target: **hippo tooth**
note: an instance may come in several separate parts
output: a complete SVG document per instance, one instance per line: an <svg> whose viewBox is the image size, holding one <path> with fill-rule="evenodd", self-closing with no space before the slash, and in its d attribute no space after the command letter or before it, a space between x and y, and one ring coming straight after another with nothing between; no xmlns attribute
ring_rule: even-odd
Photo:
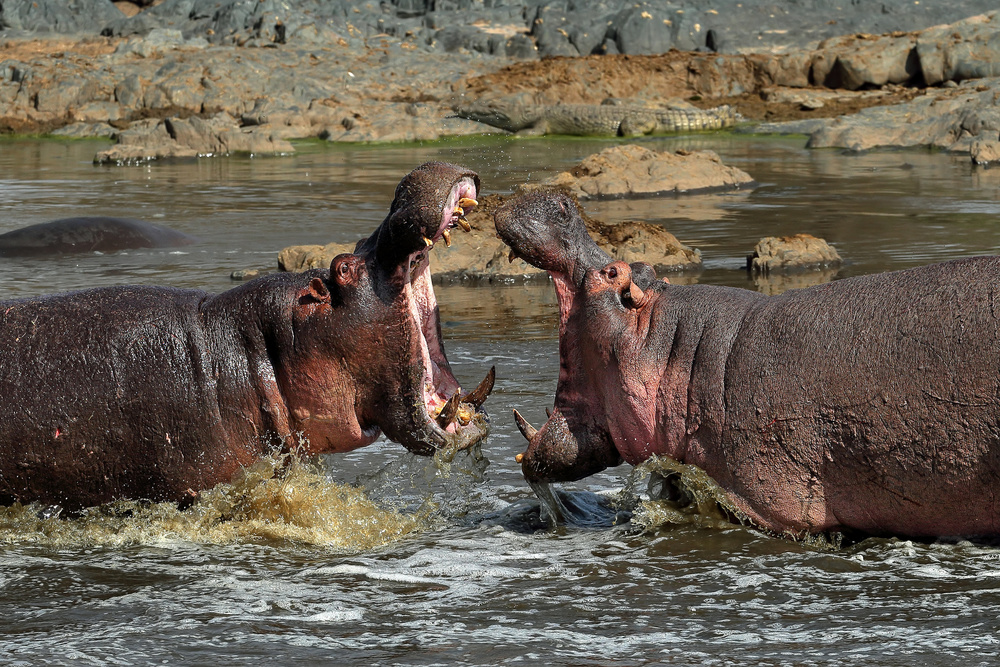
<svg viewBox="0 0 1000 667"><path fill-rule="evenodd" d="M432 240L426 237L423 237L423 240L428 248L433 247L434 243Z"/></svg>
<svg viewBox="0 0 1000 667"><path fill-rule="evenodd" d="M442 236L445 242L446 247L451 247L451 236L449 230L446 229L442 231Z"/></svg>
<svg viewBox="0 0 1000 667"><path fill-rule="evenodd" d="M513 412L516 424L523 436L530 442L537 432L537 430L524 419L515 408Z"/></svg>
<svg viewBox="0 0 1000 667"><path fill-rule="evenodd" d="M464 208L472 208L478 206L478 201L474 199L466 197L461 197L458 202L458 206Z"/></svg>
<svg viewBox="0 0 1000 667"><path fill-rule="evenodd" d="M457 221L459 226L467 233L472 231L472 228L470 224L464 217L460 217Z"/></svg>
<svg viewBox="0 0 1000 667"><path fill-rule="evenodd" d="M517 257L516 252L512 249L511 249L508 255L508 259L509 263L513 263Z"/></svg>
<svg viewBox="0 0 1000 667"><path fill-rule="evenodd" d="M478 408L483 404L494 388L495 380L495 366L493 366L478 386L472 391L467 394L462 398L462 402L471 404Z"/></svg>
<svg viewBox="0 0 1000 667"><path fill-rule="evenodd" d="M641 305L645 299L645 295L642 290L634 282L630 284L630 296L633 303L637 307Z"/></svg>
<svg viewBox="0 0 1000 667"><path fill-rule="evenodd" d="M523 453L519 453L515 456L515 460L518 464L522 462L525 456L525 454Z"/></svg>
<svg viewBox="0 0 1000 667"><path fill-rule="evenodd" d="M447 401L436 418L436 421L441 428L446 429L455 419L457 415L460 402L460 394L456 393Z"/></svg>
<svg viewBox="0 0 1000 667"><path fill-rule="evenodd" d="M459 217L466 215L464 210L461 206L457 206L454 210L452 215Z"/></svg>

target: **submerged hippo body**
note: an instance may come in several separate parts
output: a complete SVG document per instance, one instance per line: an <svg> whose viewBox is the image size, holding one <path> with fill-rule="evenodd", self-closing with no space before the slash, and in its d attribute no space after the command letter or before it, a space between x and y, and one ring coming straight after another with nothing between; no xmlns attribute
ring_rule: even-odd
<svg viewBox="0 0 1000 667"><path fill-rule="evenodd" d="M238 468L275 449L301 446L309 453L346 451L372 443L381 433L424 455L444 446L466 447L486 436L489 421L478 409L492 385L489 380L464 401L445 356L426 257L431 243L461 219L458 204L473 205L479 178L471 171L443 163L429 163L408 174L397 189L391 214L357 253L337 256L328 270L266 276L215 296L201 291L154 287L111 287L0 303L0 503L39 501L72 509L120 498L187 501L197 491L229 479Z"/></svg>
<svg viewBox="0 0 1000 667"><path fill-rule="evenodd" d="M647 266L613 262L589 241L574 202L557 195L528 195L496 213L497 230L516 253L552 274L560 301L560 374L553 415L538 432L516 415L530 444L522 459L523 473L533 485L578 479L625 460L634 465L656 454L700 467L719 484L734 507L759 526L781 533L840 531L917 536L998 536L1000 525L1000 257L971 258L897 272L853 278L771 297L740 289L701 285L677 286L653 279Z"/></svg>
<svg viewBox="0 0 1000 667"><path fill-rule="evenodd" d="M175 247L189 245L196 241L193 237L178 231L137 220L109 217L73 217L21 228L0 235L0 257L31 257L36 256L101 252L105 253L131 249Z"/></svg>

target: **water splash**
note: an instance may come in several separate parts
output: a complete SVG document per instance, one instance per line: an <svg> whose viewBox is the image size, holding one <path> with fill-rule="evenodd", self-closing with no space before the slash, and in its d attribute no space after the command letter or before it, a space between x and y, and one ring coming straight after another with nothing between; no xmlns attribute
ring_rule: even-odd
<svg viewBox="0 0 1000 667"><path fill-rule="evenodd" d="M287 541L322 546L345 552L367 551L394 542L423 529L427 524L427 511L407 513L384 507L370 498L363 489L330 481L321 467L291 454L268 456L244 469L229 483L222 483L203 493L194 505L183 511L170 502L119 501L87 509L73 519L62 518L50 508L32 504L0 508L0 544L30 543L48 546L121 546L139 544L159 544L177 541L218 544L260 541Z"/></svg>
<svg viewBox="0 0 1000 667"><path fill-rule="evenodd" d="M653 532L668 526L685 526L721 530L742 526L772 536L791 540L821 551L838 550L853 540L839 532L817 533L787 531L779 533L762 528L733 503L724 489L702 469L693 465L682 464L668 457L654 456L633 469L616 502L621 507L630 509L633 513L632 525L641 531ZM642 482L648 478L646 495L638 491Z"/></svg>

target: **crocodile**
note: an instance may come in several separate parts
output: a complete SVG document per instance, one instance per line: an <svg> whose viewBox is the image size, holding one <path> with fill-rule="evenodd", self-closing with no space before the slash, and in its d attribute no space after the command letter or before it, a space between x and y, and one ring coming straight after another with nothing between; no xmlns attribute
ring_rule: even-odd
<svg viewBox="0 0 1000 667"><path fill-rule="evenodd" d="M479 101L454 107L455 116L476 121L520 135L536 135L551 134L597 136L638 136L646 134L710 130L720 129L734 125L741 117L731 106L723 106L712 109L668 109L619 104L530 104L499 101Z"/></svg>

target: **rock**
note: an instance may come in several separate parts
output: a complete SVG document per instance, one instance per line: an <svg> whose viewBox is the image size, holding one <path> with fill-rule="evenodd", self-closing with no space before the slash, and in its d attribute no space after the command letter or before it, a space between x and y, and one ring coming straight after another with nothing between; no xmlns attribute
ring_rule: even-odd
<svg viewBox="0 0 1000 667"><path fill-rule="evenodd" d="M1000 163L1000 140L979 138L972 142L970 152L973 163L979 165L986 165Z"/></svg>
<svg viewBox="0 0 1000 667"><path fill-rule="evenodd" d="M904 104L866 109L856 114L825 120L811 134L806 146L813 148L836 147L859 151L888 146L899 147L931 146L955 152L969 152L973 141L978 138L992 140L1000 136L1000 109L996 106L1000 96L1000 78L978 80L975 87L964 85L957 88L935 89Z"/></svg>
<svg viewBox="0 0 1000 667"><path fill-rule="evenodd" d="M97 34L105 24L121 16L121 12L106 0L3 0L0 4L0 30L12 29L21 31L42 32L53 32L66 34L83 33Z"/></svg>
<svg viewBox="0 0 1000 667"><path fill-rule="evenodd" d="M259 268L260 269L242 269L231 271L230 279L236 281L247 281L268 274L271 270Z"/></svg>
<svg viewBox="0 0 1000 667"><path fill-rule="evenodd" d="M185 119L176 117L142 125L135 124L128 130L118 134L118 144L98 153L94 161L98 163L127 164L162 158L183 158L241 153L248 153L256 155L275 155L291 153L295 150L288 141L277 136L268 125L248 127L240 127L232 117L223 112L207 120L195 116Z"/></svg>
<svg viewBox="0 0 1000 667"><path fill-rule="evenodd" d="M750 175L736 168L725 166L717 154L711 151L696 151L656 152L634 144L613 146L591 156L569 171L560 173L544 182L543 186L564 188L580 199L678 194L751 187L756 184Z"/></svg>
<svg viewBox="0 0 1000 667"><path fill-rule="evenodd" d="M56 136L79 139L104 138L110 138L116 135L117 131L114 127L107 123L98 123L78 122L70 125L67 125L53 131L52 134Z"/></svg>
<svg viewBox="0 0 1000 667"><path fill-rule="evenodd" d="M839 266L842 262L841 257L833 247L824 240L808 234L798 234L786 237L768 237L761 239L747 258L747 269L755 274L767 274L781 272L827 269Z"/></svg>
<svg viewBox="0 0 1000 667"><path fill-rule="evenodd" d="M431 268L435 280L478 280L491 282L546 278L545 272L531 266L519 258L509 262L510 249L497 238L493 222L493 213L506 199L499 195L486 195L479 198L480 206L467 217L472 233L452 232L452 247L446 247L440 241L430 254ZM640 222L605 224L585 216L589 233L601 247L616 259L628 262L646 261L660 272L698 271L701 266L701 252L683 245L670 233L658 226ZM300 271L329 266L336 255L354 250L355 243L332 243L325 246L317 245L291 246L279 251L278 268L283 271Z"/></svg>

